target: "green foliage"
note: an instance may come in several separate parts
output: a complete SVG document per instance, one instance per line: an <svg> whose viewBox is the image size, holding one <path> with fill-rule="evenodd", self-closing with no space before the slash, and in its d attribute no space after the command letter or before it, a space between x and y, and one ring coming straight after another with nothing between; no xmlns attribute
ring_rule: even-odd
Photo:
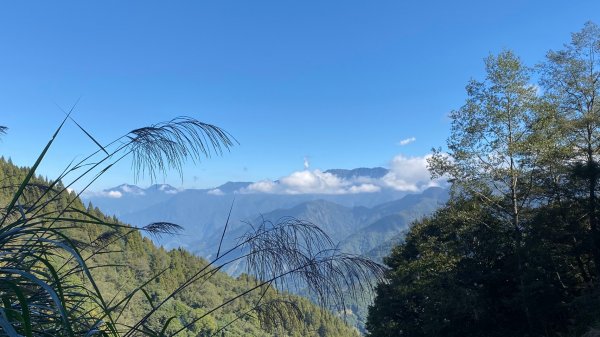
<svg viewBox="0 0 600 337"><path fill-rule="evenodd" d="M224 250L212 261L203 260L181 249L166 251L142 235L171 235L180 228L175 224L160 222L136 229L103 214L92 205L84 206L76 194L68 189L74 182L81 181L87 186L127 155L133 155L136 173L145 172L153 176L170 168L179 169L186 158L197 159L233 145L227 133L216 127L187 118L178 118L169 122L135 130L103 147L88 132L83 131L100 149L77 163L71 163L57 180L49 181L34 174L60 130L60 126L32 168L18 168L4 158L0 159L0 214L1 218L0 233L0 332L10 336L93 336L171 336L175 335L196 336L351 336L357 334L337 317L301 298L277 290L275 286L283 286L292 281L316 291L323 304L342 303L347 294L355 294L369 286L367 281L381 274L382 267L368 260L341 253L332 248L327 236L317 226L294 219L272 224L258 224L234 249ZM236 280L221 272L221 268L242 258L249 259L249 268L257 277L244 275Z"/></svg>
<svg viewBox="0 0 600 337"><path fill-rule="evenodd" d="M187 118L179 118L168 122L136 130L103 147L77 124L100 149L80 162L69 165L57 180L51 181L35 175L36 169L62 128L62 123L32 168L20 168L0 158L0 253L0 333L11 336L130 336L135 335L164 336L180 335L191 336L266 336L271 335L294 336L351 336L357 333L335 316L301 298L277 290L274 285L284 285L288 277L318 291L322 300L342 300L340 279L332 276L325 281L325 273L331 272L346 281L343 285L346 291L360 291L367 280L381 271L381 267L370 261L326 249L330 242L316 226L290 219L283 223L258 225L239 246L244 257L256 262L250 264L262 279L243 275L235 280L218 270L239 259L230 255L233 250L225 251L210 262L194 256L182 249L167 251L152 244L141 232L151 235L174 234L180 227L169 223L153 223L141 228L134 228L104 215L91 204L85 207L75 193L67 190L71 183L88 178L90 184L128 154L133 154L136 170L154 175L169 168L179 169L185 158L198 159L201 154L208 156L212 148L217 153L232 145L227 133L216 127ZM63 185L62 180L71 180L68 186Z"/></svg>
<svg viewBox="0 0 600 337"><path fill-rule="evenodd" d="M390 282L378 285L376 302L370 310L367 328L372 336L493 336L522 335L521 329L528 324L522 309L519 287L519 274L512 233L498 218L498 214L474 200L455 200L431 218L415 223L403 244L396 247L385 262L391 269L388 275Z"/></svg>
<svg viewBox="0 0 600 337"><path fill-rule="evenodd" d="M448 204L431 217L414 224L401 244L395 247L385 262L390 268L385 281L377 286L375 303L369 310L367 326L370 336L580 336L587 332L592 335L600 321L600 236L598 206L598 161L600 150L599 62L596 56L600 49L600 28L588 22L582 31L574 34L572 42L563 50L549 52L546 61L538 67L542 94L537 93L530 81L530 72L511 51L486 58L487 79L482 82L472 81L467 87L467 100L464 106L450 115L453 121L447 154L438 149L430 164L433 175L448 177L452 184L452 197Z"/></svg>

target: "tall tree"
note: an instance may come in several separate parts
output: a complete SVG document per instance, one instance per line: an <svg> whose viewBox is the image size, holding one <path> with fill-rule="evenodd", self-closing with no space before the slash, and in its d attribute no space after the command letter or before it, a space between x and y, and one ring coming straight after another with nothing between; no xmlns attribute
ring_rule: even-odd
<svg viewBox="0 0 600 337"><path fill-rule="evenodd" d="M600 222L598 212L598 180L600 176L600 167L598 159L600 152L600 105L598 99L600 92L600 58L600 28L592 22L587 22L581 31L572 34L571 43L564 46L562 50L549 52L545 63L540 66L542 75L541 84L545 92L545 97L550 104L555 107L563 120L563 131L564 141L562 145L568 154L563 161L563 165L571 168L572 185L580 187L578 192L575 188L573 195L580 198L587 199L585 211L591 237L591 245L597 277L600 276Z"/></svg>
<svg viewBox="0 0 600 337"><path fill-rule="evenodd" d="M530 69L524 66L518 57L510 51L504 51L496 56L492 55L485 59L486 78L483 82L471 80L466 88L468 97L465 103L460 109L451 112L452 125L451 134L447 142L448 154L435 149L429 164L433 176L447 176L453 184L454 192L471 195L504 212L509 222L518 230L521 222L521 211L529 201L536 156L535 148L531 141L532 130L530 126L534 119L533 109L537 102L536 89L530 82Z"/></svg>
<svg viewBox="0 0 600 337"><path fill-rule="evenodd" d="M527 208L532 200L531 189L535 173L536 153L535 144L531 142L532 129L531 125L534 120L534 108L537 102L536 88L530 82L530 71L513 52L505 50L496 56L491 55L485 59L486 77L484 81L471 80L466 88L468 97L464 105L458 110L451 112L452 125L451 134L447 142L449 153L444 153L437 149L429 162L433 176L447 176L453 183L453 192L477 198L496 211L504 218L504 223L512 229L519 273L521 276L523 269L523 210ZM525 315L529 317L527 301L523 299L523 308Z"/></svg>
<svg viewBox="0 0 600 337"><path fill-rule="evenodd" d="M396 247L386 261L390 269L386 277L388 282L379 285L374 306L370 308L367 327L371 336L541 336L560 335L570 336L593 335L600 311L600 288L597 283L600 273L600 208L597 197L600 174L600 109L597 102L599 73L596 55L600 47L600 29L589 22L562 51L549 51L546 62L540 66L542 95L530 82L530 71L509 51L486 59L487 78L482 82L471 81L467 87L468 98L460 110L451 112L452 126L447 152L437 150L429 163L433 176L447 176L452 183L453 196L445 207L430 218L414 224L403 243Z"/></svg>

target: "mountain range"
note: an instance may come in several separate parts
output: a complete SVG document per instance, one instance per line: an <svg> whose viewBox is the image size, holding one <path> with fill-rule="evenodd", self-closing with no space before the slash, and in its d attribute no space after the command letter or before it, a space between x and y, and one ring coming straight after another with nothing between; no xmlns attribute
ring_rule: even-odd
<svg viewBox="0 0 600 337"><path fill-rule="evenodd" d="M108 214L112 214L129 223L141 226L152 222L163 221L175 223L184 227L184 232L177 236L154 240L167 248L183 247L200 256L209 257L215 253L225 225L229 219L227 231L223 244L224 248L232 245L251 225L266 221L277 221L285 217L292 217L311 222L321 227L342 250L352 253L365 254L377 258L387 254L393 243L401 239L403 233L414 220L430 214L448 199L448 190L438 187L430 187L421 191L409 193L391 188L382 188L375 192L337 194L315 193L294 194L247 192L253 182L228 182L215 188L207 189L178 189L166 184L157 184L146 188L125 184L98 192L88 192L83 195L84 199ZM387 168L334 169L325 171L343 181L380 179L388 173Z"/></svg>

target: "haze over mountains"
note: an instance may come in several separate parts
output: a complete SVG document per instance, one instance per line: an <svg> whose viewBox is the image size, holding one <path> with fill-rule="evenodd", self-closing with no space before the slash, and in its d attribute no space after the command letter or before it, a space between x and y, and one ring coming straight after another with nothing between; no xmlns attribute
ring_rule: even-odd
<svg viewBox="0 0 600 337"><path fill-rule="evenodd" d="M228 182L213 189L178 189L166 184L153 185L147 188L124 184L99 192L87 192L83 200L90 201L104 212L118 216L122 220L138 226L161 220L176 223L185 228L181 235L154 240L168 248L183 247L201 256L209 257L215 253L230 210L231 212L224 248L231 246L248 228L249 224L257 224L263 221L275 221L289 216L308 221L320 226L344 251L368 255L379 258L387 253L392 245L400 239L410 223L417 218L430 214L448 199L448 191L429 182L423 182L405 189L399 188L397 183L390 183L392 172L384 167L369 168L301 171L276 181L244 182Z"/></svg>

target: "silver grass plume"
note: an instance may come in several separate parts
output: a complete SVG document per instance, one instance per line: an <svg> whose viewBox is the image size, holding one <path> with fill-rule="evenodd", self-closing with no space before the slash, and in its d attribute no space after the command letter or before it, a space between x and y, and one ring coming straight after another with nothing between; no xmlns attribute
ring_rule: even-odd
<svg viewBox="0 0 600 337"><path fill-rule="evenodd" d="M190 159L194 162L199 162L202 157L210 157L215 154L220 155L226 150L228 151L237 141L228 133L219 127L199 121L189 117L178 117L169 121L133 130L126 136L129 140L127 146L132 154L132 166L136 175L136 179L147 174L151 180L155 180L158 172L164 175L168 169L175 169L182 177L182 166L184 161Z"/></svg>

